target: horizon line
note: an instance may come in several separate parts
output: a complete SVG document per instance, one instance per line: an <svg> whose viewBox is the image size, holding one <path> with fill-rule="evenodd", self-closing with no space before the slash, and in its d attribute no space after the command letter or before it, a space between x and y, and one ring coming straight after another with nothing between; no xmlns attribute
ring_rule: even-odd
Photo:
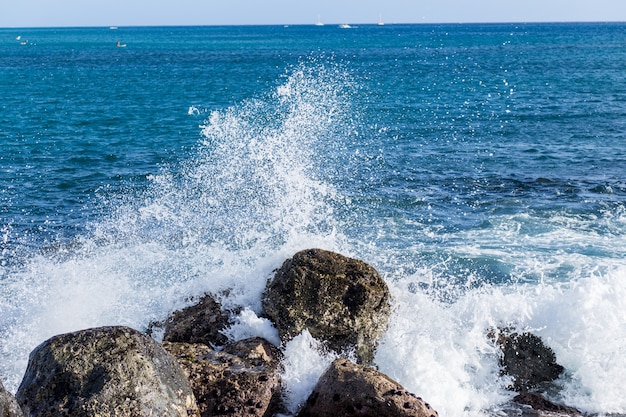
<svg viewBox="0 0 626 417"><path fill-rule="evenodd" d="M76 25L22 26L0 26L0 30L9 29L51 29L92 28L105 28L109 29L130 28L169 27L235 27L274 26L280 27L297 26L314 26L321 27L328 26L332 27L346 24L353 25L378 26L409 25L476 25L483 24L487 25L514 24L621 24L626 23L626 20L549 20L540 20L516 21L512 20L510 21L452 21L430 22L425 21L419 22L384 22L382 25L377 22L336 22L324 23L321 25L314 23L267 23L213 24L134 24L120 25L113 24L107 25L103 24L93 25Z"/></svg>

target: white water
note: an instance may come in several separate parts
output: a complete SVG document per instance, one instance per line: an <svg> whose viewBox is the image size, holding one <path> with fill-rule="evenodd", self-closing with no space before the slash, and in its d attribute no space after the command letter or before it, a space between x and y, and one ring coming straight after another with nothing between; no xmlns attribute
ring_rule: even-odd
<svg viewBox="0 0 626 417"><path fill-rule="evenodd" d="M575 236L571 224L565 224L555 233L538 234L534 241L520 241L516 218L501 218L500 234L460 236L460 241L474 242L449 249L456 254L491 256L508 259L518 268L519 282L503 285L487 284L471 274L456 277L444 276L445 266L421 263L418 245L394 250L344 235L340 209L350 212L350 205L321 174L340 160L346 164L346 143L357 138L350 117L351 80L340 69L321 66L295 68L273 94L209 115L197 152L180 167L152 176L150 187L139 195L109 196L102 203L110 215L92 226L92 233L77 240L71 247L63 246L25 260L21 267L3 265L0 286L0 376L9 390L16 391L32 348L52 335L94 326L120 324L142 329L186 304L187 296L232 289L223 303L246 307L226 334L235 339L259 334L278 344L275 330L268 321L260 318L260 296L273 270L299 249L320 247L360 258L374 265L386 278L394 297L394 311L390 327L377 351L376 364L380 369L429 402L443 416L478 416L496 412L513 395L505 389L507 381L498 377L497 352L484 335L495 326L509 325L536 333L553 349L567 373L559 383L563 387L557 399L588 412L626 413L626 396L622 395L626 374L626 268L624 261L600 261L549 248L562 247L561 241L581 242L590 235ZM291 412L295 412L335 353L323 351L306 331L284 347L286 396ZM523 277L542 275L566 266L567 279L525 283ZM609 251L612 243L596 235L594 242ZM384 219L361 219L379 223L384 228Z"/></svg>
<svg viewBox="0 0 626 417"><path fill-rule="evenodd" d="M487 409L513 395L504 389L507 381L498 379L497 353L485 337L488 329L512 323L519 329L531 331L540 336L554 350L558 360L567 370L567 374L559 383L564 387L561 396L554 399L580 408L588 412L610 411L624 413L624 404L620 386L614 382L624 379L626 367L622 359L626 344L623 336L626 302L626 269L620 268L604 275L590 276L565 285L515 285L504 287L485 287L470 291L451 304L438 302L420 293L412 294L401 285L395 286L397 313L376 358L382 370L431 402L435 408L447 415L475 415L477 410Z"/></svg>

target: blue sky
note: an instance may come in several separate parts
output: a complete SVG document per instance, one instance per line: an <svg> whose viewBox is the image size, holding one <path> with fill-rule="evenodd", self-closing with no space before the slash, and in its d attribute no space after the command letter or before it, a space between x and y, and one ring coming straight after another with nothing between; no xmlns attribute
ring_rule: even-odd
<svg viewBox="0 0 626 417"><path fill-rule="evenodd" d="M626 0L315 0L73 0L0 0L0 27L71 26L182 25L284 24L312 24L319 18L325 23L375 23L381 15L384 23L402 23L481 22L589 21L626 21Z"/></svg>

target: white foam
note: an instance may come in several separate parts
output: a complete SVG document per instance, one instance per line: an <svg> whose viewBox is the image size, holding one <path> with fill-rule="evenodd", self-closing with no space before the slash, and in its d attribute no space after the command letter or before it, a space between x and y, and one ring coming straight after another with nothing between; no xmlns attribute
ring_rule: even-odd
<svg viewBox="0 0 626 417"><path fill-rule="evenodd" d="M493 404L501 402L506 396L502 391L502 385L506 382L498 378L497 353L486 336L489 327L494 325L494 317L485 312L493 303L492 296L478 291L460 298L453 304L442 303L422 293L411 293L400 285L394 288L395 310L392 322L379 348L375 359L380 370L399 382L412 392L425 399L442 415L470 416L479 415Z"/></svg>
<svg viewBox="0 0 626 417"><path fill-rule="evenodd" d="M576 407L586 412L602 412L625 413L626 399L618 393L626 380L626 340L624 333L626 302L626 270L620 267L609 273L585 277L566 284L562 283L538 285L520 284L503 287L487 286L466 292L452 303L443 303L422 293L407 291L408 281L398 281L393 288L396 304L392 323L378 351L376 361L381 370L405 385L408 389L428 400L441 415L476 416L495 411L513 396L506 389L508 381L499 377L497 351L486 336L490 329L500 326L513 326L521 331L530 331L540 336L555 352L558 362L565 366L567 373L558 383L564 388L562 394L554 399Z"/></svg>
<svg viewBox="0 0 626 417"><path fill-rule="evenodd" d="M285 405L290 413L295 414L304 403L311 393L319 378L327 368L338 356L334 353L325 349L321 343L311 336L308 330L304 330L301 334L297 336L287 343L284 349L284 354L282 378Z"/></svg>
<svg viewBox="0 0 626 417"><path fill-rule="evenodd" d="M568 377L563 380L564 389L562 396L564 400L588 412L601 412L626 413L626 400L621 393L626 380L626 336L623 331L626 321L626 267L620 266L605 272L599 272L574 281L570 285L554 287L542 291L541 300L536 303L535 313L530 323L552 346L560 362L567 369Z"/></svg>
<svg viewBox="0 0 626 417"><path fill-rule="evenodd" d="M271 321L265 318L258 317L256 313L249 308L245 308L240 312L235 319L236 322L223 331L223 334L231 340L236 341L254 337L260 337L265 339L276 346L280 346L281 343L277 329L273 325Z"/></svg>

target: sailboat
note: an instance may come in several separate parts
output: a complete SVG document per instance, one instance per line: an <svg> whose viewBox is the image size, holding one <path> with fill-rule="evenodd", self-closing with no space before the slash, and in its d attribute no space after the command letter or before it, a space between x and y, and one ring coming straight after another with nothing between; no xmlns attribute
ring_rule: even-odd
<svg viewBox="0 0 626 417"><path fill-rule="evenodd" d="M379 14L378 26L383 26L384 24L383 20L382 19L382 13Z"/></svg>
<svg viewBox="0 0 626 417"><path fill-rule="evenodd" d="M324 26L324 24L322 21L321 23L320 16L318 13L317 23L316 21L315 25L318 26Z"/></svg>

